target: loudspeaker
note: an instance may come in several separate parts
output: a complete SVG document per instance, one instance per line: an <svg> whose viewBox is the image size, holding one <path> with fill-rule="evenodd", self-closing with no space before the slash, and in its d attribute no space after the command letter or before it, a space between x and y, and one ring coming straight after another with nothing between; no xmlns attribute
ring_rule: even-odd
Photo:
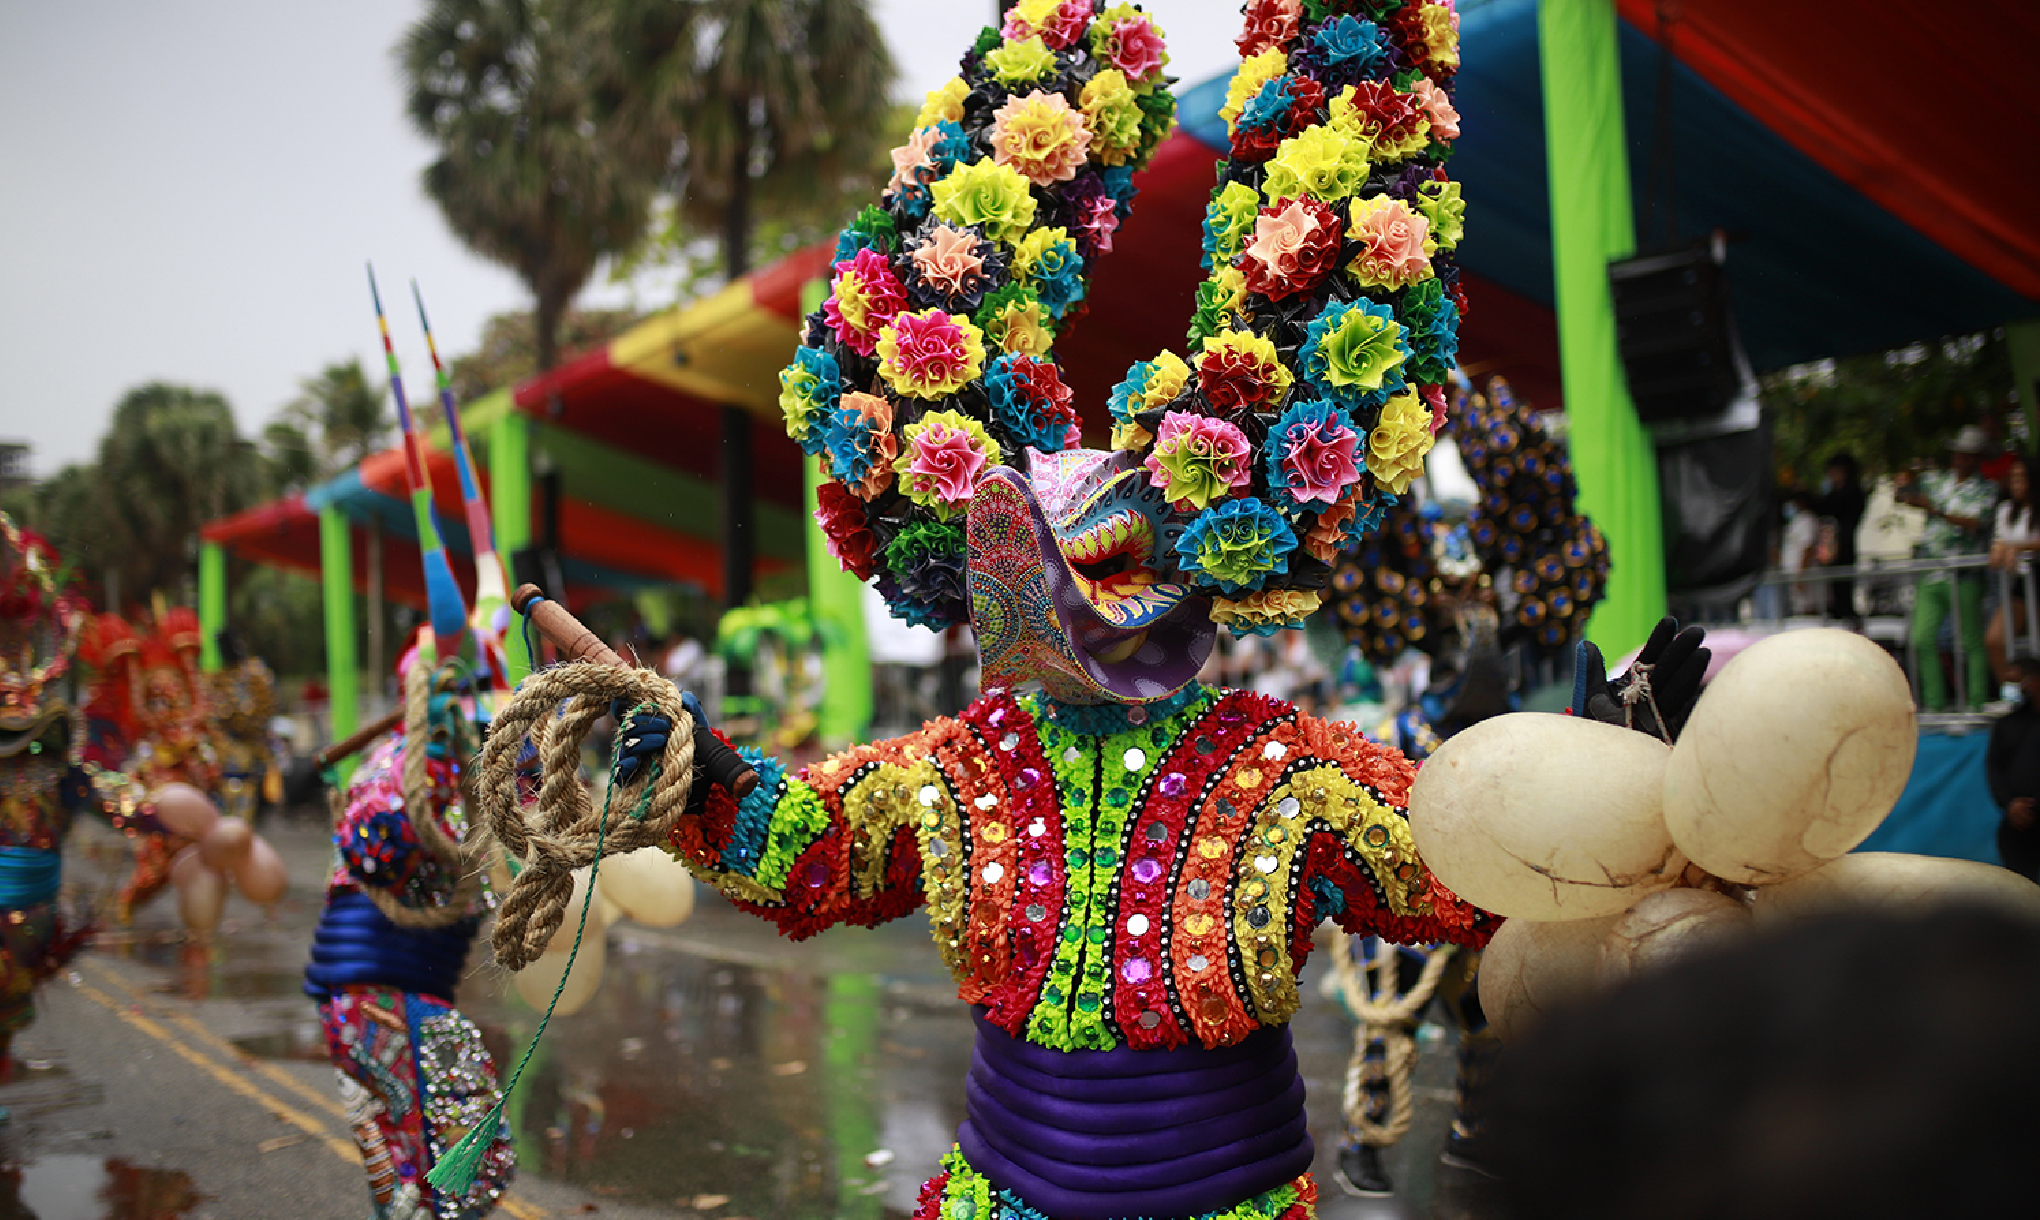
<svg viewBox="0 0 2040 1220"><path fill-rule="evenodd" d="M1608 273L1615 311L1619 350L1638 417L1645 423L1709 416L1724 410L1733 400L1739 388L1730 330L1726 281L1713 242L1609 263Z"/></svg>

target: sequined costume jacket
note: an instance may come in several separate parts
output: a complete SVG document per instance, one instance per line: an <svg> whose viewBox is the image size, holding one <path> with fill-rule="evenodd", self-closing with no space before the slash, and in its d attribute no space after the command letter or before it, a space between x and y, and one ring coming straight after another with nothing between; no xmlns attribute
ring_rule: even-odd
<svg viewBox="0 0 2040 1220"><path fill-rule="evenodd" d="M78 937L65 935L56 902L61 872L60 851L72 819L73 806L92 799L91 791L64 757L65 721L58 720L48 742L24 740L6 743L15 748L0 752L0 1059L4 1059L5 1038L30 1024L34 1016L33 990L38 982L59 968L78 944Z"/></svg>
<svg viewBox="0 0 2040 1220"><path fill-rule="evenodd" d="M682 820L673 847L701 878L798 939L838 922L873 925L928 902L936 940L965 1000L1013 1037L1058 1050L1221 1048L1288 1021L1299 1006L1297 982L1317 921L1329 915L1349 931L1405 942L1485 943L1494 921L1442 888L1417 859L1403 810L1413 768L1351 727L1306 716L1279 699L1191 686L1160 704L1079 706L997 692L908 736L848 750L794 775L764 759L759 787L740 803L711 798L705 817Z"/></svg>
<svg viewBox="0 0 2040 1220"><path fill-rule="evenodd" d="M441 907L457 897L456 876L420 844L413 818L431 815L452 841L460 841L465 824L453 765L436 759L426 765L432 791L430 811L407 808L402 786L403 737L379 744L365 759L349 785L347 804L335 828L336 857L303 989L317 1001L329 1053L364 1165L376 1220L468 1220L489 1214L514 1176L514 1152L504 1123L483 1153L472 1185L457 1198L441 1193L425 1180L440 1157L498 1103L496 1070L474 1023L451 1005L484 904L479 900L459 919L444 927L404 927L390 919L367 894L371 888L395 897L397 906L415 909Z"/></svg>

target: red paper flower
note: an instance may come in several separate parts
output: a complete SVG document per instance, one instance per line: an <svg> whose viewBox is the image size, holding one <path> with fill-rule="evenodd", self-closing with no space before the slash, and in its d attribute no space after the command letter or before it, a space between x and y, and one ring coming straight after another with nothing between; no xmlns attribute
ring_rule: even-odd
<svg viewBox="0 0 2040 1220"><path fill-rule="evenodd" d="M862 500L839 482L832 480L822 484L818 490L818 507L814 516L824 533L830 551L843 569L866 581L875 578L878 561L878 541L868 525Z"/></svg>
<svg viewBox="0 0 2040 1220"><path fill-rule="evenodd" d="M1255 0L1246 10L1243 31L1235 41L1243 60L1271 47L1283 46L1296 37L1299 27L1301 0Z"/></svg>
<svg viewBox="0 0 2040 1220"><path fill-rule="evenodd" d="M1365 118L1365 128L1377 133L1377 143L1395 145L1426 129L1427 118L1420 98L1415 95L1397 91L1391 83L1379 80L1362 80L1354 86L1353 105Z"/></svg>
<svg viewBox="0 0 2040 1220"><path fill-rule="evenodd" d="M1324 203L1313 198L1286 199L1258 211L1254 235L1237 261L1250 291L1276 300L1314 289L1337 264L1343 228L1334 212Z"/></svg>

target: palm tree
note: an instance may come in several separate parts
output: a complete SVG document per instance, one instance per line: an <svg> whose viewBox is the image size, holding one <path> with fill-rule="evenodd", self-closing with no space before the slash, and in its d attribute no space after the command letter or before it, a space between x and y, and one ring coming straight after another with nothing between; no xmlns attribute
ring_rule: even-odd
<svg viewBox="0 0 2040 1220"><path fill-rule="evenodd" d="M724 276L731 282L749 271L756 213L839 206L846 195L871 193L870 171L885 140L891 110L887 93L896 72L888 47L863 0L620 0L617 32L624 75L641 86L620 101L619 114L632 137L670 150L671 180L682 223L719 236ZM732 606L748 601L751 588L750 415L738 407L725 407L722 421L725 599ZM743 687L742 675L733 675L733 690Z"/></svg>
<svg viewBox="0 0 2040 1220"><path fill-rule="evenodd" d="M394 439L395 425L381 388L370 383L358 359L329 363L317 375L299 380L300 393L265 430L264 437L279 482L289 485L301 473L307 481L327 477L358 464L362 459L386 447Z"/></svg>
<svg viewBox="0 0 2040 1220"><path fill-rule="evenodd" d="M408 86L407 110L416 128L436 145L440 154L424 172L424 185L459 238L476 252L513 270L533 293L536 352L542 371L557 363L560 319L603 257L624 252L641 237L664 160L628 143L614 113L629 90L616 57L612 5L579 0L429 0L426 14L409 29L396 51Z"/></svg>

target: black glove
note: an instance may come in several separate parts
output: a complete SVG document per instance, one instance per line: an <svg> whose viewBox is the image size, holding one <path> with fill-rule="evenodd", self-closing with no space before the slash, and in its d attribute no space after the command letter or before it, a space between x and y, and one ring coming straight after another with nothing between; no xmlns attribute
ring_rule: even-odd
<svg viewBox="0 0 2040 1220"><path fill-rule="evenodd" d="M1659 622L1633 665L1612 683L1606 676L1604 658L1595 644L1582 640L1576 654L1572 713L1619 726L1630 727L1668 741L1676 740L1700 694L1711 652L1703 646L1705 628L1695 625L1680 631L1675 619L1666 616ZM1623 694L1648 674L1649 695L1626 704Z"/></svg>
<svg viewBox="0 0 2040 1220"><path fill-rule="evenodd" d="M631 784L643 768L663 753L673 728L671 720L653 709L645 708L632 712L621 698L611 704L611 713L619 721L618 734L621 742L612 774L612 782L619 785ZM682 692L682 704L698 724L705 724L705 714L697 698L690 692Z"/></svg>

